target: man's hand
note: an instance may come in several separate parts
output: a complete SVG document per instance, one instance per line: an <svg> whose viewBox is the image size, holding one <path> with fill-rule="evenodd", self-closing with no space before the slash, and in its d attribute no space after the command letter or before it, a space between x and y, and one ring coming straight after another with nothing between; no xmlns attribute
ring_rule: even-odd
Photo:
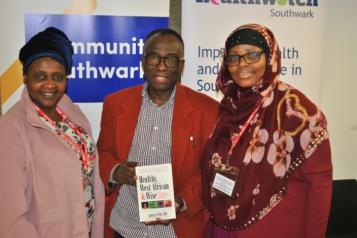
<svg viewBox="0 0 357 238"><path fill-rule="evenodd" d="M167 220L163 220L159 218L158 219L157 217L155 221L144 222L146 226L147 225L169 225L173 220L174 219Z"/></svg>
<svg viewBox="0 0 357 238"><path fill-rule="evenodd" d="M135 162L129 161L119 165L115 170L113 174L113 178L117 183L121 185L123 184L134 185L135 187L137 178L135 175L135 167L137 166L138 162Z"/></svg>

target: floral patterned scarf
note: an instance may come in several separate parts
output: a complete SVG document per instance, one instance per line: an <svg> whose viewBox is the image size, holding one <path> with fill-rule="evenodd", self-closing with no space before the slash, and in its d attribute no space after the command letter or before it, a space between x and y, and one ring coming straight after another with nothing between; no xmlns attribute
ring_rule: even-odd
<svg viewBox="0 0 357 238"><path fill-rule="evenodd" d="M228 72L226 64L223 62L216 82L217 88L223 92L224 96L221 102L221 113L214 130L205 147L202 156L202 166L203 202L214 223L225 230L236 230L243 229L263 218L269 211L281 201L286 193L289 178L294 172L315 150L328 137L324 115L318 109L304 94L289 85L279 81L279 77L281 60L279 48L274 36L270 30L263 26L255 24L248 24L238 28L232 34L241 29L248 28L255 30L263 36L269 47L270 53L265 72L261 80L254 86L250 88L242 88L235 84ZM244 124L253 112L261 103L261 106L242 135L241 139L234 148L228 166L236 167L239 171L236 190L232 197L219 193L212 186L215 169L227 164L227 155L235 138ZM224 53L227 54L227 47Z"/></svg>
<svg viewBox="0 0 357 238"><path fill-rule="evenodd" d="M84 196L85 208L87 215L87 222L89 233L91 230L95 206L95 199L93 190L94 172L94 160L96 156L95 146L93 141L89 136L85 129L76 124L68 118L66 114L58 108L56 108L57 112L62 116L62 122L56 122L50 119L39 107L35 106L37 112L41 120L51 129L62 139L67 143L76 154L81 163L82 187Z"/></svg>

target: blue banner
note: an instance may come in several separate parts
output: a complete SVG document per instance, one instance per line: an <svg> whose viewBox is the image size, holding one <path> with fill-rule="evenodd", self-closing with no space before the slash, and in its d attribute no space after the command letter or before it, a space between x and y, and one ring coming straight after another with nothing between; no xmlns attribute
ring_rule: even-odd
<svg viewBox="0 0 357 238"><path fill-rule="evenodd" d="M74 102L102 102L105 96L110 93L128 87L143 83L143 74L140 63L140 58L143 53L144 40L147 34L156 28L168 28L168 17L147 17L113 16L72 15L36 14L27 14L25 17L25 37L27 42L34 35L48 27L53 26L64 31L72 42L74 49L73 66L69 77L67 93Z"/></svg>

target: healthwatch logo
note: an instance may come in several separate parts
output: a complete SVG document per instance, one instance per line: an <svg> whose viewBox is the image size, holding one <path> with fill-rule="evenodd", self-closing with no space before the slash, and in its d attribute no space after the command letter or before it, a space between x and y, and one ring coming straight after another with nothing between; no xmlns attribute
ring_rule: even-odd
<svg viewBox="0 0 357 238"><path fill-rule="evenodd" d="M318 5L318 0L196 0L196 3L210 3L214 5L225 4L231 4L252 5L260 5L279 6L297 6L301 7L302 6L306 6L317 7Z"/></svg>

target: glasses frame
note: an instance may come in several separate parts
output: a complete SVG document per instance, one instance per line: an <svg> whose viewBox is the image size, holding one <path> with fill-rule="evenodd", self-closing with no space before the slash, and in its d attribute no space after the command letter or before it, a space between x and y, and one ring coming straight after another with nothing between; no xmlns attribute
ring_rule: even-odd
<svg viewBox="0 0 357 238"><path fill-rule="evenodd" d="M157 64L151 64L146 60L146 63L151 66L157 66L163 61L165 66L172 69L177 67L178 66L180 62L184 60L184 58L171 55L170 55L163 57L156 53L144 53L145 60L146 58L150 56L156 56L160 59L159 60ZM171 67L168 65L166 61L169 58L175 58L177 61L176 65Z"/></svg>
<svg viewBox="0 0 357 238"><path fill-rule="evenodd" d="M246 64L253 64L259 61L261 56L261 55L265 53L264 51L251 51L241 55L229 55L224 57L224 59L225 63L229 66L236 66L240 64L242 57ZM248 55L253 53L257 53L258 55L258 56L257 60L252 62L248 62L246 58L247 56ZM238 60L234 62L236 63L230 64L229 65L227 58L230 57L238 57Z"/></svg>

